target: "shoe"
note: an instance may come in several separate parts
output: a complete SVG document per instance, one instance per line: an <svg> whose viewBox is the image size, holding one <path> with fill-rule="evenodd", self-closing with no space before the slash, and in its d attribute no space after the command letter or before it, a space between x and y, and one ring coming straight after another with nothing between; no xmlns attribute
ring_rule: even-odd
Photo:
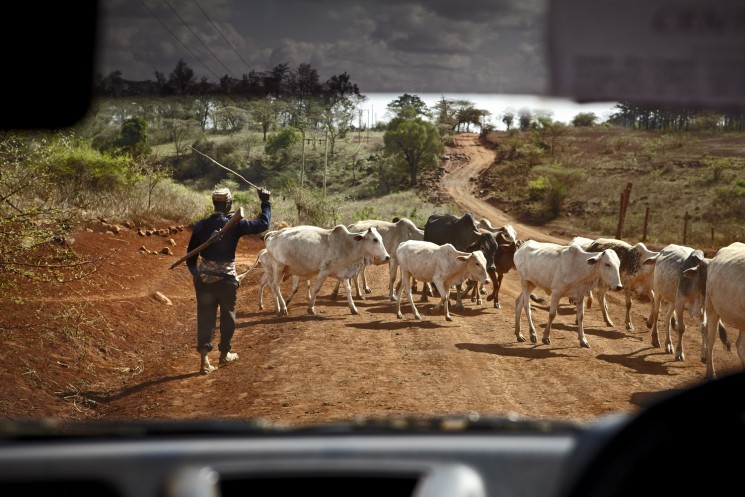
<svg viewBox="0 0 745 497"><path fill-rule="evenodd" d="M238 360L239 357L237 353L233 352L227 352L225 353L221 353L219 361L221 366L222 365L227 365L234 362Z"/></svg>
<svg viewBox="0 0 745 497"><path fill-rule="evenodd" d="M200 373L204 375L208 374L216 370L218 368L210 364L208 357L207 352L200 353L201 358L200 365Z"/></svg>

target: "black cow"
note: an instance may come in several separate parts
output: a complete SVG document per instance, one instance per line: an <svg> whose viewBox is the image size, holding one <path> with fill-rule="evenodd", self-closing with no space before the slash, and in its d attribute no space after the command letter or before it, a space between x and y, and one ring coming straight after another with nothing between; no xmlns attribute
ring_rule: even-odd
<svg viewBox="0 0 745 497"><path fill-rule="evenodd" d="M434 214L429 217L424 227L424 240L440 245L450 243L459 251L473 252L481 249L488 264L487 271L491 274L496 271L494 261L497 248L497 242L493 233L479 229L472 214L467 213L460 217L449 214ZM456 299L456 309L462 310L463 306L461 298L463 292L459 288ZM422 294L422 300L426 301L428 295L432 295L429 284L425 284Z"/></svg>

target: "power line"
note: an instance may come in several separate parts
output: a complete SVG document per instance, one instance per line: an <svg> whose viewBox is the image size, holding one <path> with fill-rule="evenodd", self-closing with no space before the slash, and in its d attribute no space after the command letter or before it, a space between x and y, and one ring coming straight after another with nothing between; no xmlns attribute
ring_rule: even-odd
<svg viewBox="0 0 745 497"><path fill-rule="evenodd" d="M208 52L231 76L235 78L235 76L230 70L212 51L204 42L184 19L180 15L167 0L163 0L173 12L179 19L202 45ZM220 78L217 78L218 82Z"/></svg>
<svg viewBox="0 0 745 497"><path fill-rule="evenodd" d="M227 44L230 46L233 51L247 67L251 72L251 66L242 56L237 50L235 46L231 42L224 34L210 17L199 4L197 0L193 0L193 2L200 10Z"/></svg>
<svg viewBox="0 0 745 497"><path fill-rule="evenodd" d="M218 82L221 78L215 74L196 54L175 35L168 27L147 5L144 0L141 0L141 2L152 16L164 27L173 38L177 41L199 62L214 76Z"/></svg>

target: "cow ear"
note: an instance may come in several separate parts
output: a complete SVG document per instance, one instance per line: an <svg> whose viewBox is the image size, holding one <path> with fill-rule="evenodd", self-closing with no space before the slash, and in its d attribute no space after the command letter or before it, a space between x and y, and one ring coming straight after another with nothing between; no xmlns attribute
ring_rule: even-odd
<svg viewBox="0 0 745 497"><path fill-rule="evenodd" d="M354 240L359 241L364 239L364 236L359 234L355 234L354 236Z"/></svg>
<svg viewBox="0 0 745 497"><path fill-rule="evenodd" d="M473 254L471 253L472 254L464 255L460 255L456 257L458 261L459 260L462 261L466 261L470 258L471 258Z"/></svg>
<svg viewBox="0 0 745 497"><path fill-rule="evenodd" d="M655 265L658 258L659 257L659 253L657 253L657 254L653 256L646 259L642 264L643 265Z"/></svg>
<svg viewBox="0 0 745 497"><path fill-rule="evenodd" d="M478 246L478 242L475 242L471 244L465 249L465 251L470 252L472 252L476 250Z"/></svg>
<svg viewBox="0 0 745 497"><path fill-rule="evenodd" d="M699 266L689 268L684 271L683 272L683 276L687 278L694 278L699 272Z"/></svg>
<svg viewBox="0 0 745 497"><path fill-rule="evenodd" d="M600 259L600 257L602 253L598 253L598 254L594 256L589 258L587 261L588 265L593 265L597 263Z"/></svg>

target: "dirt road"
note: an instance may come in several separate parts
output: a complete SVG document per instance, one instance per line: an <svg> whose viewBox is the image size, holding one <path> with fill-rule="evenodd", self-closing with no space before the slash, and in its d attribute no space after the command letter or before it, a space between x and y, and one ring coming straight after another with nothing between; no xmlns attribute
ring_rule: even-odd
<svg viewBox="0 0 745 497"><path fill-rule="evenodd" d="M317 302L315 316L306 314L306 297L300 292L289 306L289 316L278 318L268 297L266 310L258 310L257 289L260 271L253 271L244 279L238 296L238 328L232 343L241 360L205 376L198 374L195 303L190 275L183 265L168 271L173 256L145 255L137 248L162 242L142 239L132 230L113 235L94 232L79 232L75 243L78 250L107 255L92 285L49 289L45 298L61 299L76 295L90 319L100 319L99 334L82 337L99 346L83 356L72 350L43 342L27 343L21 324L17 333L6 333L3 359L9 370L32 371L41 380L20 385L17 376L0 375L0 395L17 400L2 405L6 416L16 413L112 419L262 418L279 424L302 425L348 420L358 416L400 416L463 413L517 414L528 417L583 420L623 410L635 410L661 395L703 380L705 367L699 360L701 338L692 320L684 337L687 359L682 363L652 344L644 322L650 304L635 302L632 312L636 332L623 330L623 305L619 295L611 295L609 309L616 326L606 326L596 305L586 311L585 332L591 348L579 348L573 307L563 305L555 321L551 345L516 342L514 303L520 284L514 271L505 275L500 295L501 309L470 302L447 323L442 314L429 315L433 303L416 303L424 319L415 321L408 302L402 304L403 319L397 319L395 305L387 299L387 268L380 266L369 271L373 292L357 303L360 315L351 315L344 298L330 299L333 282L327 280ZM556 240L540 229L520 225L473 195L469 180L492 160L493 152L478 145L475 135L460 135L455 146L471 158L466 166L449 166L442 185L462 208L489 219L496 225L513 223L522 239ZM717 343L716 364L721 373L738 367L736 354L726 353ZM264 243L252 236L241 241L240 252L251 262ZM175 253L181 254L188 243L189 231L174 234ZM540 333L547 319L547 307L536 305L533 314ZM170 299L169 305L152 297L156 290ZM61 386L37 387L54 381ZM14 314L12 319L33 319Z"/></svg>

